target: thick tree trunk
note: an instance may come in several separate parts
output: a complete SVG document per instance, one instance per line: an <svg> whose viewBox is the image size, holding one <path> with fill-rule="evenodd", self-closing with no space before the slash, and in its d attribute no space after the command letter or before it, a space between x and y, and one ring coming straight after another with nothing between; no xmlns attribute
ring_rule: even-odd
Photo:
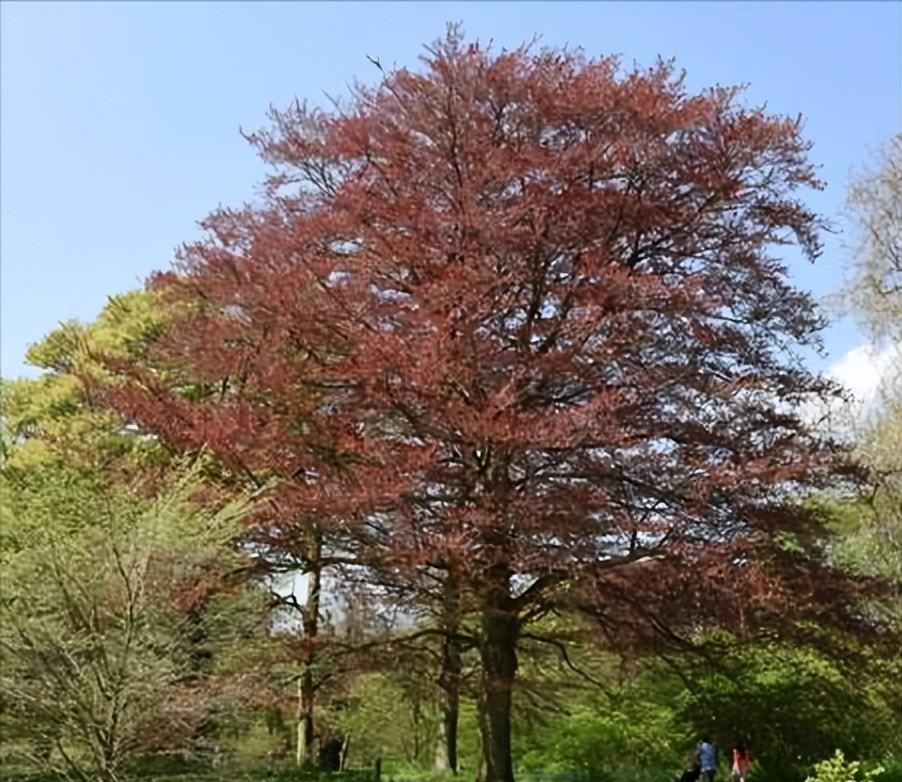
<svg viewBox="0 0 902 782"><path fill-rule="evenodd" d="M517 668L517 655L516 651L519 623L513 608L509 592L509 580L505 571L503 579L497 579L497 586L492 586L483 610L481 648L482 673L481 714L482 751L485 764L485 782L513 782L513 772L511 748L511 724L512 694Z"/></svg>
<svg viewBox="0 0 902 782"><path fill-rule="evenodd" d="M297 701L297 731L296 766L308 768L316 763L316 755L314 746L315 734L315 701L316 687L313 675L313 668L315 657L313 650L318 631L318 622L320 610L321 584L321 569L319 565L322 544L320 535L314 535L309 554L307 595L302 615L303 632L306 649L303 667L298 680Z"/></svg>

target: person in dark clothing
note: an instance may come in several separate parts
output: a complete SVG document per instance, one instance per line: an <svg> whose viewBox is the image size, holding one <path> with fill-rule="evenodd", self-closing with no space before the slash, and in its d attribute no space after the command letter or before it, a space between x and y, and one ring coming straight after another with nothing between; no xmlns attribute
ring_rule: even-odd
<svg viewBox="0 0 902 782"><path fill-rule="evenodd" d="M699 765L695 762L691 767L683 771L682 775L679 778L679 782L698 782L701 773Z"/></svg>
<svg viewBox="0 0 902 782"><path fill-rule="evenodd" d="M689 759L688 767L684 770L678 780L678 782L698 782L701 772L698 751L694 751Z"/></svg>

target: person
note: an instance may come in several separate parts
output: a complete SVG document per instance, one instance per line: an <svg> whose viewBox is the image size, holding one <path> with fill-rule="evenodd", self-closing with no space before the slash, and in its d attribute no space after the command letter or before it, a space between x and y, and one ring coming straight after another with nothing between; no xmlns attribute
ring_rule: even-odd
<svg viewBox="0 0 902 782"><path fill-rule="evenodd" d="M700 767L698 753L694 752L691 757L688 767L683 772L679 779L679 782L698 782L700 775Z"/></svg>
<svg viewBox="0 0 902 782"><path fill-rule="evenodd" d="M731 778L732 782L746 782L748 772L751 762L751 754L741 741L737 741L732 750L732 763Z"/></svg>
<svg viewBox="0 0 902 782"><path fill-rule="evenodd" d="M702 782L713 782L718 762L718 751L717 747L708 736L703 736L697 750L700 769L700 775Z"/></svg>

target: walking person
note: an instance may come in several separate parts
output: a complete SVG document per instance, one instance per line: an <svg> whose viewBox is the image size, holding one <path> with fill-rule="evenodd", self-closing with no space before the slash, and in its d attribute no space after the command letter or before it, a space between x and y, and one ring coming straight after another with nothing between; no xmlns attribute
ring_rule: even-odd
<svg viewBox="0 0 902 782"><path fill-rule="evenodd" d="M746 782L749 768L751 764L751 755L748 749L741 741L737 741L732 750L732 759L731 782Z"/></svg>
<svg viewBox="0 0 902 782"><path fill-rule="evenodd" d="M718 749L715 743L707 736L704 736L698 746L698 756L702 782L714 782L714 779L718 762Z"/></svg>

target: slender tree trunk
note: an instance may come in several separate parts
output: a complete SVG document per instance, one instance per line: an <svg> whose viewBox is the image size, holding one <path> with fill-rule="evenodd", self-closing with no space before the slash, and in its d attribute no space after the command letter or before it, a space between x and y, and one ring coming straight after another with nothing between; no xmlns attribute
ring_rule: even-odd
<svg viewBox="0 0 902 782"><path fill-rule="evenodd" d="M347 761L351 736L349 735L345 736L342 745L339 771L345 771L347 767Z"/></svg>
<svg viewBox="0 0 902 782"><path fill-rule="evenodd" d="M315 689L311 670L308 663L298 679L297 698L297 723L296 764L298 768L309 767L315 762L314 742L315 736L314 711Z"/></svg>
<svg viewBox="0 0 902 782"><path fill-rule="evenodd" d="M458 770L458 734L462 657L459 641L455 636L459 632L460 614L460 589L453 569L449 569L444 588L443 612L442 623L447 634L444 641L442 660L439 682L443 694L441 731L440 740L442 745L436 757L436 768L450 771L456 774Z"/></svg>
<svg viewBox="0 0 902 782"><path fill-rule="evenodd" d="M111 734L106 734L103 740L103 744L101 748L100 766L98 776L104 782L118 782L118 776L116 773L116 751L114 738Z"/></svg>
<svg viewBox="0 0 902 782"><path fill-rule="evenodd" d="M410 754L409 759L412 763L416 763L419 759L421 748L420 736L421 732L420 728L421 722L421 708L419 695L414 692L412 706L413 738L412 751Z"/></svg>
<svg viewBox="0 0 902 782"><path fill-rule="evenodd" d="M304 727L304 709L301 678L299 677L297 681L296 725L296 749L295 762L297 767L300 768L305 764L308 754L308 749Z"/></svg>
<svg viewBox="0 0 902 782"><path fill-rule="evenodd" d="M298 680L297 699L297 729L296 764L299 768L312 766L317 758L314 749L315 729L315 701L316 687L313 674L313 668L315 661L314 645L318 634L318 622L320 610L321 586L321 569L319 565L322 543L321 538L318 534L313 536L309 557L307 595L302 615L303 632L306 649L303 667Z"/></svg>
<svg viewBox="0 0 902 782"><path fill-rule="evenodd" d="M478 761L476 777L476 782L486 782L488 773L487 766L485 744L485 737L488 733L488 729L486 722L485 711L481 704L477 711L479 728L479 744Z"/></svg>
<svg viewBox="0 0 902 782"><path fill-rule="evenodd" d="M446 692L443 710L442 729L442 735L444 762L443 768L456 774L458 770L458 754L457 750L458 738L459 708L459 681L458 686Z"/></svg>
<svg viewBox="0 0 902 782"><path fill-rule="evenodd" d="M445 736L446 727L443 720L439 723L438 730L438 736L435 746L434 769L441 771L449 771L450 767L447 755L447 746Z"/></svg>
<svg viewBox="0 0 902 782"><path fill-rule="evenodd" d="M513 782L511 739L512 692L517 670L517 655L516 651L519 623L513 607L509 591L509 577L505 568L501 577L497 572L489 576L491 582L482 613L482 634L480 650L482 665L481 719L482 747L485 766L485 782Z"/></svg>

